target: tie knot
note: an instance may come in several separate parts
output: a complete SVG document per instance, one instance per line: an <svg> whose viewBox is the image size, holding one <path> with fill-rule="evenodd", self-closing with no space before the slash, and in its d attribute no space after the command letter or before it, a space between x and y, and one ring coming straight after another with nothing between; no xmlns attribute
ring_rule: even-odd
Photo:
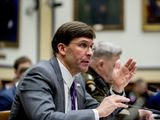
<svg viewBox="0 0 160 120"><path fill-rule="evenodd" d="M74 80L71 86L70 90L75 89L75 83Z"/></svg>
<svg viewBox="0 0 160 120"><path fill-rule="evenodd" d="M76 94L76 85L74 81L73 82L71 86L70 91L71 96L75 96Z"/></svg>

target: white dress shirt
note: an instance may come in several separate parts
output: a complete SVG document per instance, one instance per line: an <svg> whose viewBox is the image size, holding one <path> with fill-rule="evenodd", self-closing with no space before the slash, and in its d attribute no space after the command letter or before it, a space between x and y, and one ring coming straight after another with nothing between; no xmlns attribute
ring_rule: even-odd
<svg viewBox="0 0 160 120"><path fill-rule="evenodd" d="M66 112L71 111L71 103L70 88L71 86L75 77L76 76L72 76L70 72L68 70L61 62L58 58L57 58L60 68L64 82L64 86L65 98L65 113L68 113ZM93 111L95 115L95 120L99 120L99 115L97 110L95 109L93 109ZM77 97L76 99L76 110L78 110ZM77 88L77 83L76 86Z"/></svg>
<svg viewBox="0 0 160 120"><path fill-rule="evenodd" d="M64 85L65 99L65 114L66 112L71 110L71 102L70 89L73 82L74 78L68 70L60 61L59 59L58 61L62 75L64 81ZM77 99L76 101L76 111L77 109Z"/></svg>

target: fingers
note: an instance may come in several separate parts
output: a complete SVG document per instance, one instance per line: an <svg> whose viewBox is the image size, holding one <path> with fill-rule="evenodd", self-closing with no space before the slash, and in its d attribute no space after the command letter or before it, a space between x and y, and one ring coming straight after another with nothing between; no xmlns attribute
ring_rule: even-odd
<svg viewBox="0 0 160 120"><path fill-rule="evenodd" d="M133 76L134 75L136 70L136 65L129 73L126 77L126 80L127 78L129 82L130 80Z"/></svg>
<svg viewBox="0 0 160 120"><path fill-rule="evenodd" d="M134 71L136 68L136 62L131 58L126 62L125 67L128 68L129 71Z"/></svg>
<svg viewBox="0 0 160 120"><path fill-rule="evenodd" d="M123 96L116 95L112 95L112 96L115 101L116 102L120 102L118 103L122 102L125 103L130 101L131 100Z"/></svg>
<svg viewBox="0 0 160 120"><path fill-rule="evenodd" d="M132 73L136 73L135 72L137 68L135 65L131 70L130 72Z"/></svg>
<svg viewBox="0 0 160 120"><path fill-rule="evenodd" d="M128 108L128 105L124 104L125 103L130 101L131 100L123 96L115 95L109 96L112 97L110 98L114 100L114 103L113 103L116 109L117 108Z"/></svg>
<svg viewBox="0 0 160 120"><path fill-rule="evenodd" d="M121 65L120 60L121 59L118 59L115 64L115 68L118 68L116 69L120 68Z"/></svg>
<svg viewBox="0 0 160 120"><path fill-rule="evenodd" d="M123 103L117 103L117 108L128 108L128 105L127 105Z"/></svg>
<svg viewBox="0 0 160 120"><path fill-rule="evenodd" d="M130 73L126 75L125 78L127 81L130 81L133 76L135 73L136 67L134 70L129 72Z"/></svg>
<svg viewBox="0 0 160 120"><path fill-rule="evenodd" d="M133 60L131 57L125 64L125 67L127 67L127 69Z"/></svg>
<svg viewBox="0 0 160 120"><path fill-rule="evenodd" d="M136 62L134 61L132 61L128 68L130 72L131 71L133 71L131 70L136 68Z"/></svg>

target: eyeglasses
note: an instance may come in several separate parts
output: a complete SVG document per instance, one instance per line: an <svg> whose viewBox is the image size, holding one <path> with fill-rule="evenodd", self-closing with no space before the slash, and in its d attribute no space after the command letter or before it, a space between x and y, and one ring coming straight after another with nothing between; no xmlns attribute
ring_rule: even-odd
<svg viewBox="0 0 160 120"><path fill-rule="evenodd" d="M82 49L86 51L88 51L90 48L92 51L92 53L95 49L95 46L93 45L89 45L89 43L85 42L81 42L77 43L69 43L72 44L76 44Z"/></svg>

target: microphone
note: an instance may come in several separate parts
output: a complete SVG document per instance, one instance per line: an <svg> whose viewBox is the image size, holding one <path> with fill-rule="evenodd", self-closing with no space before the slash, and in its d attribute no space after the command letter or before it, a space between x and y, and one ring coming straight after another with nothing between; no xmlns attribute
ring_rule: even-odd
<svg viewBox="0 0 160 120"><path fill-rule="evenodd" d="M134 108L147 110L151 111L155 114L156 114L160 115L160 111L159 110L151 109L143 107L133 105L129 104L125 104L128 105L130 107Z"/></svg>
<svg viewBox="0 0 160 120"><path fill-rule="evenodd" d="M158 114L153 114L154 119L160 120L160 115Z"/></svg>

